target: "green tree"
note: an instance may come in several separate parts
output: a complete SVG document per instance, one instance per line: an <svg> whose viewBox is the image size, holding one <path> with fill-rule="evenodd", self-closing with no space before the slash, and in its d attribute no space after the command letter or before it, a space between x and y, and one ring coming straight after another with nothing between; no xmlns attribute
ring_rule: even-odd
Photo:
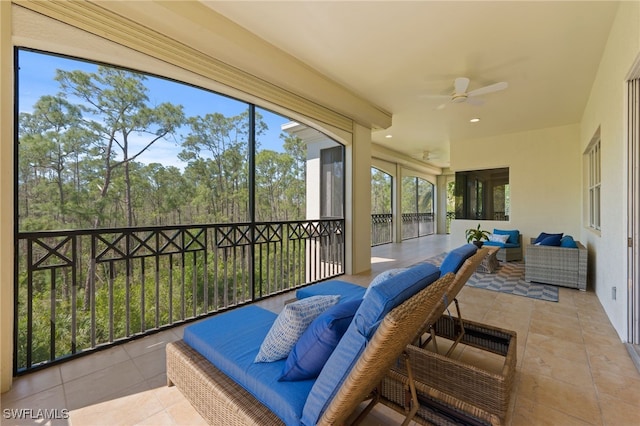
<svg viewBox="0 0 640 426"><path fill-rule="evenodd" d="M132 203L130 165L156 142L174 133L184 122L183 108L169 103L163 103L154 107L150 107L143 75L115 68L100 66L97 73L57 70L56 76L65 97L71 96L80 99L80 108L86 113L85 118L88 126L96 137L93 153L99 155L103 163L101 182L98 186L99 192L96 202L97 209L93 227L98 228L103 217L108 192L116 169L122 167L124 182L124 203L127 226L132 226L134 213Z"/></svg>

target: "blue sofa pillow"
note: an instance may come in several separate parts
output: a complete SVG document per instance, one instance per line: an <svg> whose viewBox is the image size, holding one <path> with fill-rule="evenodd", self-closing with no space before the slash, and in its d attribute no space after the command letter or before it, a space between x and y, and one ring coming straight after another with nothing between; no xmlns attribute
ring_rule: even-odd
<svg viewBox="0 0 640 426"><path fill-rule="evenodd" d="M465 261L467 259L477 252L477 247L473 244L467 244L450 251L447 255L440 266L441 276L444 276L446 273L453 272L455 275Z"/></svg>
<svg viewBox="0 0 640 426"><path fill-rule="evenodd" d="M317 377L331 354L346 331L356 311L361 304L361 300L354 300L336 305L330 308L314 320L300 338L287 358L280 381L293 381L311 379Z"/></svg>
<svg viewBox="0 0 640 426"><path fill-rule="evenodd" d="M536 245L545 246L560 246L561 242L561 236L557 234L555 235L548 236L542 240L538 243L536 243Z"/></svg>
<svg viewBox="0 0 640 426"><path fill-rule="evenodd" d="M578 248L577 244L573 238L573 237L569 235L566 235L561 239L560 244L561 247L570 248Z"/></svg>
<svg viewBox="0 0 640 426"><path fill-rule="evenodd" d="M506 240L506 244L514 244L519 247L519 237L520 233L519 230L504 230L494 229L493 234L502 235L508 235L509 237L507 241Z"/></svg>
<svg viewBox="0 0 640 426"><path fill-rule="evenodd" d="M329 358L315 382L304 406L302 417L302 423L307 426L315 425L356 362L381 321L388 312L432 283L440 276L440 270L432 264L422 263L394 276L371 288L362 302L346 332Z"/></svg>
<svg viewBox="0 0 640 426"><path fill-rule="evenodd" d="M559 236L560 240L562 238L563 234L564 233L555 234L551 234L543 232L541 232L538 237L534 240L533 244L537 244L541 242L546 238L553 236Z"/></svg>

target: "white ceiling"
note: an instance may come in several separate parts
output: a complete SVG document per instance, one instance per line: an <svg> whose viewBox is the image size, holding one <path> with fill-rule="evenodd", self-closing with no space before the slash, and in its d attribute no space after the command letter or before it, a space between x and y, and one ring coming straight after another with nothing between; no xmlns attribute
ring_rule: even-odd
<svg viewBox="0 0 640 426"><path fill-rule="evenodd" d="M423 151L433 152L431 164L441 167L449 166L449 144L459 140L576 123L580 121L617 8L617 2L572 1L450 2L428 1L202 1L209 7L366 99L393 114L392 128L373 131L374 142L407 155L420 157ZM442 110L435 109L444 102L424 95L451 94L454 79L460 76L471 78L469 90L502 81L508 82L508 89L483 96L484 105L450 104ZM476 116L482 120L474 125L468 121Z"/></svg>

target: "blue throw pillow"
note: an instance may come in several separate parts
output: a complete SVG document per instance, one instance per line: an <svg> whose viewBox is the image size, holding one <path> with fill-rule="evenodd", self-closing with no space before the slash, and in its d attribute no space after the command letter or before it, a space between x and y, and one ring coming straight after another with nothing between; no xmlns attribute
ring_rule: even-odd
<svg viewBox="0 0 640 426"><path fill-rule="evenodd" d="M560 246L561 239L560 235L552 235L545 238L536 245L547 246Z"/></svg>
<svg viewBox="0 0 640 426"><path fill-rule="evenodd" d="M577 244L573 238L573 237L569 235L566 235L561 239L560 244L561 247L570 248L578 248Z"/></svg>
<svg viewBox="0 0 640 426"><path fill-rule="evenodd" d="M372 288L362 302L346 332L331 355L315 382L307 398L302 415L302 424L308 426L315 425L323 412L355 364L371 337L386 314L406 300L428 286L440 276L440 270L432 264L423 263L412 267Z"/></svg>
<svg viewBox="0 0 640 426"><path fill-rule="evenodd" d="M337 304L340 298L340 295L318 295L296 301L286 305L277 317L261 345L254 362L273 362L278 360L287 358L296 343L307 328L318 316L331 307Z"/></svg>
<svg viewBox="0 0 640 426"><path fill-rule="evenodd" d="M450 272L455 273L458 271L465 261L467 259L477 252L477 247L473 244L466 244L451 251L445 258L440 266L441 276L443 276Z"/></svg>
<svg viewBox="0 0 640 426"><path fill-rule="evenodd" d="M564 233L555 234L551 234L543 232L542 231L536 239L535 239L533 244L537 244L541 242L546 238L554 236L559 236L560 240L562 238L563 234Z"/></svg>
<svg viewBox="0 0 640 426"><path fill-rule="evenodd" d="M354 300L333 306L314 320L300 338L287 358L280 381L294 381L310 379L317 377L331 354L346 331L362 300Z"/></svg>
<svg viewBox="0 0 640 426"><path fill-rule="evenodd" d="M519 243L519 237L520 233L519 230L504 230L494 229L493 234L502 235L508 235L509 237L506 243L510 244L514 244L518 245Z"/></svg>

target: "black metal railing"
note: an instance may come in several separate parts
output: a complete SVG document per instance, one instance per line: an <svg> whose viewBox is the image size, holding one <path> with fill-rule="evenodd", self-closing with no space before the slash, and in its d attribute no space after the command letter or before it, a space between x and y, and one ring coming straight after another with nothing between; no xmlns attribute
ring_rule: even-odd
<svg viewBox="0 0 640 426"><path fill-rule="evenodd" d="M404 240L434 234L435 230L434 217L434 213L402 213L402 239Z"/></svg>
<svg viewBox="0 0 640 426"><path fill-rule="evenodd" d="M344 219L330 220L224 224L61 231L23 232L18 234L16 247L14 373L20 374L42 366L204 316L344 273Z"/></svg>
<svg viewBox="0 0 640 426"><path fill-rule="evenodd" d="M371 247L375 246L390 243L393 241L393 214L372 214Z"/></svg>

